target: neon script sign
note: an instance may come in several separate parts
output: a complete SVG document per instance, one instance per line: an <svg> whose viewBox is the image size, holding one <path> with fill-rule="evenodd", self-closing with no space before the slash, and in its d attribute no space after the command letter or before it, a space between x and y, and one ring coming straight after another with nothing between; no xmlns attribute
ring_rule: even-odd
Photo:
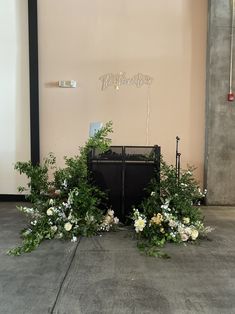
<svg viewBox="0 0 235 314"><path fill-rule="evenodd" d="M138 73L132 77L128 78L125 72L115 73L109 73L105 74L98 79L101 80L101 90L105 90L109 87L113 87L118 90L121 86L126 85L134 86L138 88L143 87L141 86L146 85L150 86L153 82L153 78L148 75L145 75L141 73Z"/></svg>

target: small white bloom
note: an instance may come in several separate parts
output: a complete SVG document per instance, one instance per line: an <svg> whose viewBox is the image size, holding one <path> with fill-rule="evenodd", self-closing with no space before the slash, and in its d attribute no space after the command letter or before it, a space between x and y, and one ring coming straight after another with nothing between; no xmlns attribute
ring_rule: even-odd
<svg viewBox="0 0 235 314"><path fill-rule="evenodd" d="M56 232L57 231L57 227L58 226L54 225L52 226L51 227L51 231Z"/></svg>
<svg viewBox="0 0 235 314"><path fill-rule="evenodd" d="M69 222L68 222L64 224L64 228L66 231L70 231L72 228L72 224Z"/></svg>
<svg viewBox="0 0 235 314"><path fill-rule="evenodd" d="M49 205L53 206L54 204L54 200L52 199L49 200Z"/></svg>
<svg viewBox="0 0 235 314"><path fill-rule="evenodd" d="M37 224L37 220L33 220L35 221L31 221L31 225L35 226Z"/></svg>
<svg viewBox="0 0 235 314"><path fill-rule="evenodd" d="M56 235L56 238L59 239L63 238L63 233L60 233Z"/></svg>
<svg viewBox="0 0 235 314"><path fill-rule="evenodd" d="M73 236L71 240L71 242L77 242L77 237L75 236Z"/></svg>
<svg viewBox="0 0 235 314"><path fill-rule="evenodd" d="M48 216L52 216L53 214L53 208L51 207L49 208L48 208L46 213L47 213Z"/></svg>
<svg viewBox="0 0 235 314"><path fill-rule="evenodd" d="M156 193L153 191L151 192L151 196L155 196Z"/></svg>
<svg viewBox="0 0 235 314"><path fill-rule="evenodd" d="M62 184L62 185L66 190L67 186L67 180L65 179Z"/></svg>
<svg viewBox="0 0 235 314"><path fill-rule="evenodd" d="M173 228L177 226L177 223L172 219L170 219L169 222L169 226Z"/></svg>
<svg viewBox="0 0 235 314"><path fill-rule="evenodd" d="M26 236L32 232L32 229L28 228L23 234L25 236Z"/></svg>
<svg viewBox="0 0 235 314"><path fill-rule="evenodd" d="M114 224L118 224L119 223L119 219L116 217L114 217Z"/></svg>

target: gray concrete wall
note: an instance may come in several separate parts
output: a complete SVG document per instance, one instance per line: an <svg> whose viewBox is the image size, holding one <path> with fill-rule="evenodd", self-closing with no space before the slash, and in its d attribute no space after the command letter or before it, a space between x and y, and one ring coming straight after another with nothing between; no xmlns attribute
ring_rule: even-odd
<svg viewBox="0 0 235 314"><path fill-rule="evenodd" d="M235 204L235 102L227 102L227 96L229 89L230 44L230 31L232 9L230 0L210 0L208 7L209 11L208 26L208 46L207 69L207 96L206 129L205 175L205 184L208 190L207 203L211 205L230 205ZM233 85L235 94L235 72Z"/></svg>

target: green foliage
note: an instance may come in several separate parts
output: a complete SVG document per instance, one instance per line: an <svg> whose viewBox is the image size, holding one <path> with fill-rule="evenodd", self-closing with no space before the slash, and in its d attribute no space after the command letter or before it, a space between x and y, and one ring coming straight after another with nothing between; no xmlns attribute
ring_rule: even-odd
<svg viewBox="0 0 235 314"><path fill-rule="evenodd" d="M156 245L152 245L147 241L139 241L138 243L137 241L137 246L140 251L141 252L148 256L153 257L158 257L166 259L169 259L170 257L167 253L163 252L158 248L160 247Z"/></svg>
<svg viewBox="0 0 235 314"><path fill-rule="evenodd" d="M156 213L156 208L158 208L158 212L161 212L160 207L166 203L170 205L169 206L177 214L178 218L189 217L191 221L195 221L202 218L201 213L199 208L195 206L197 202L204 198L205 194L200 192L199 186L193 175L194 168L190 167L190 168L186 170L182 170L178 179L176 175L176 170L174 166L168 165L161 158L161 167L160 182L154 179L151 182L148 188L149 194L151 197L146 198L141 205L143 208L146 215L150 218Z"/></svg>
<svg viewBox="0 0 235 314"><path fill-rule="evenodd" d="M193 176L193 168L181 171L179 179L176 174L176 170L174 166L169 166L161 159L160 183L156 179L152 180L147 190L148 195L140 205L139 209L134 209L133 217L135 229L141 241L138 247L147 254L153 256L160 256L159 252L159 248L163 247L167 242L179 243L189 241L195 241L199 236L212 230L209 228L205 228L203 224L203 218L200 209L194 205L206 195L199 190L197 182Z"/></svg>
<svg viewBox="0 0 235 314"><path fill-rule="evenodd" d="M80 148L80 155L71 158L65 157L65 163L66 165L64 169L56 169L55 164L56 160L52 153L46 158L41 165L34 165L30 162L17 162L15 168L21 174L25 174L29 180L27 187L20 187L20 191L30 191L28 198L32 204L32 208L24 207L20 207L19 210L26 214L29 219L29 226L21 232L21 236L23 241L21 246L8 251L8 254L19 255L34 250L45 239L62 238L76 241L78 235L90 236L96 233L99 229L103 222L104 216L99 206L106 195L89 182L88 163L88 156L92 148L98 149L101 153L106 151L109 148L110 140L107 136L112 130L112 122L109 122L86 142L84 147ZM49 182L49 171L54 169L54 179Z"/></svg>
<svg viewBox="0 0 235 314"><path fill-rule="evenodd" d="M49 188L50 188L51 184L48 179L48 173L49 169L54 167L55 163L55 157L51 152L48 157L48 158L44 159L42 165L34 165L30 162L32 161L24 162L17 162L15 165L15 170L16 170L21 174L25 174L29 180L27 187L20 187L17 189L21 192L31 192L28 196L29 201L33 203L37 201L41 201L47 193Z"/></svg>

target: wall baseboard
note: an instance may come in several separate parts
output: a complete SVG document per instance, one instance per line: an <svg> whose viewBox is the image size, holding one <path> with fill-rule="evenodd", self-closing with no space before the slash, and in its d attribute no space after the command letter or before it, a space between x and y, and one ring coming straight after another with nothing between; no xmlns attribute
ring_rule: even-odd
<svg viewBox="0 0 235 314"><path fill-rule="evenodd" d="M26 200L25 195L9 194L0 194L0 202L27 202L27 198Z"/></svg>

